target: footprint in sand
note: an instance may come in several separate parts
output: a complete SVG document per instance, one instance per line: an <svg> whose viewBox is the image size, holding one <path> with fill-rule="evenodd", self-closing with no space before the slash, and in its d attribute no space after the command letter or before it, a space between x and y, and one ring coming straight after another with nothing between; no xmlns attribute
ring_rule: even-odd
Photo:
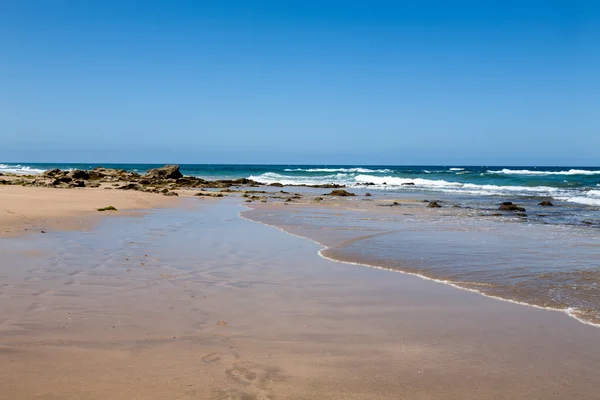
<svg viewBox="0 0 600 400"><path fill-rule="evenodd" d="M279 369L274 367L266 367L247 361L234 364L234 368L227 370L226 373L230 378L239 383L246 385L251 385L264 390L269 382L281 381L285 379L281 374Z"/></svg>
<svg viewBox="0 0 600 400"><path fill-rule="evenodd" d="M208 364L214 364L218 363L222 360L223 356L223 354L218 352L213 352L215 353L210 353L202 357L202 361L203 361Z"/></svg>
<svg viewBox="0 0 600 400"><path fill-rule="evenodd" d="M202 357L202 361L208 364L215 364L223 362L231 361L233 359L239 359L239 353L235 347L231 346L229 349L229 353L215 352L207 354Z"/></svg>

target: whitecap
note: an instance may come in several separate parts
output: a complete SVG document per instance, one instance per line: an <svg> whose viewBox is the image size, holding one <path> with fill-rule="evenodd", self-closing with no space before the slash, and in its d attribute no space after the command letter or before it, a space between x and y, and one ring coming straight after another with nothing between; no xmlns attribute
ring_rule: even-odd
<svg viewBox="0 0 600 400"><path fill-rule="evenodd" d="M500 174L525 175L593 175L600 174L600 170L587 170L571 169L567 171L554 171L520 170L505 169L499 170L488 170L487 173Z"/></svg>

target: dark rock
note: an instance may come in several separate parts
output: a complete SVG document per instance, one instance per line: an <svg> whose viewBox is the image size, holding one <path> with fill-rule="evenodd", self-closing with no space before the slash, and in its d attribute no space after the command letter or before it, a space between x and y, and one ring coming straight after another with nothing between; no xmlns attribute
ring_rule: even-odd
<svg viewBox="0 0 600 400"><path fill-rule="evenodd" d="M415 186L415 183L411 182L406 182L408 183L402 183L402 185L407 186Z"/></svg>
<svg viewBox="0 0 600 400"><path fill-rule="evenodd" d="M351 196L355 196L355 194L350 192L348 192L345 190L333 190L327 195L336 196L344 197Z"/></svg>
<svg viewBox="0 0 600 400"><path fill-rule="evenodd" d="M549 201L543 201L538 204L540 206L549 207L553 206L553 203Z"/></svg>
<svg viewBox="0 0 600 400"><path fill-rule="evenodd" d="M511 202L502 202L498 210L501 211L520 212L526 212L525 208L517 206Z"/></svg>
<svg viewBox="0 0 600 400"><path fill-rule="evenodd" d="M278 182L274 182L274 183L269 184L269 186L278 187L283 187L284 185Z"/></svg>
<svg viewBox="0 0 600 400"><path fill-rule="evenodd" d="M166 165L162 167L149 170L146 174L143 175L143 178L148 179L178 179L184 177L181 173L178 165Z"/></svg>
<svg viewBox="0 0 600 400"><path fill-rule="evenodd" d="M314 201L319 202L324 200L323 197L317 196L319 197L315 197L314 200Z"/></svg>
<svg viewBox="0 0 600 400"><path fill-rule="evenodd" d="M130 183L125 185L124 185L117 188L117 189L124 190L140 190L140 186L136 184L132 183Z"/></svg>
<svg viewBox="0 0 600 400"><path fill-rule="evenodd" d="M590 221L586 220L582 221L583 224L588 225L593 225L594 223Z"/></svg>
<svg viewBox="0 0 600 400"><path fill-rule="evenodd" d="M439 208L443 207L438 203L439 202L433 201L429 203L427 207L432 208Z"/></svg>
<svg viewBox="0 0 600 400"><path fill-rule="evenodd" d="M174 192L168 192L163 194L165 195L163 196L178 196L178 193Z"/></svg>
<svg viewBox="0 0 600 400"><path fill-rule="evenodd" d="M79 180L89 180L90 178L90 174L88 171L82 170L74 170L68 173L68 174L72 179Z"/></svg>
<svg viewBox="0 0 600 400"><path fill-rule="evenodd" d="M371 197L371 193L367 193L369 192L365 193L366 198L367 197Z"/></svg>
<svg viewBox="0 0 600 400"><path fill-rule="evenodd" d="M75 181L71 184L72 186L73 187L84 187L86 186L84 181Z"/></svg>
<svg viewBox="0 0 600 400"><path fill-rule="evenodd" d="M42 175L43 177L54 178L56 178L64 175L64 172L59 169L53 169L45 171Z"/></svg>

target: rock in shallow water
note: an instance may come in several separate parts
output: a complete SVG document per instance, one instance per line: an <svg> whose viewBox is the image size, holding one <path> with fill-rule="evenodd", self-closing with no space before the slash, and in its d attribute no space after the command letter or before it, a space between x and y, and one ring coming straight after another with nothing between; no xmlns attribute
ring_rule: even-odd
<svg viewBox="0 0 600 400"><path fill-rule="evenodd" d="M526 211L525 208L517 206L511 202L502 202L498 210L503 211L524 212Z"/></svg>

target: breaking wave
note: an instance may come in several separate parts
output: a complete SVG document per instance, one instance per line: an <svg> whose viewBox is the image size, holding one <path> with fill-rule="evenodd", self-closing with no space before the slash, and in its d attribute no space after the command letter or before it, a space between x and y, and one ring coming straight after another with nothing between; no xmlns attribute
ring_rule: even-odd
<svg viewBox="0 0 600 400"><path fill-rule="evenodd" d="M507 168L498 171L490 170L486 171L489 173L498 174L521 175L600 175L600 170L587 170L571 169L567 171L548 171L526 170L513 170Z"/></svg>

